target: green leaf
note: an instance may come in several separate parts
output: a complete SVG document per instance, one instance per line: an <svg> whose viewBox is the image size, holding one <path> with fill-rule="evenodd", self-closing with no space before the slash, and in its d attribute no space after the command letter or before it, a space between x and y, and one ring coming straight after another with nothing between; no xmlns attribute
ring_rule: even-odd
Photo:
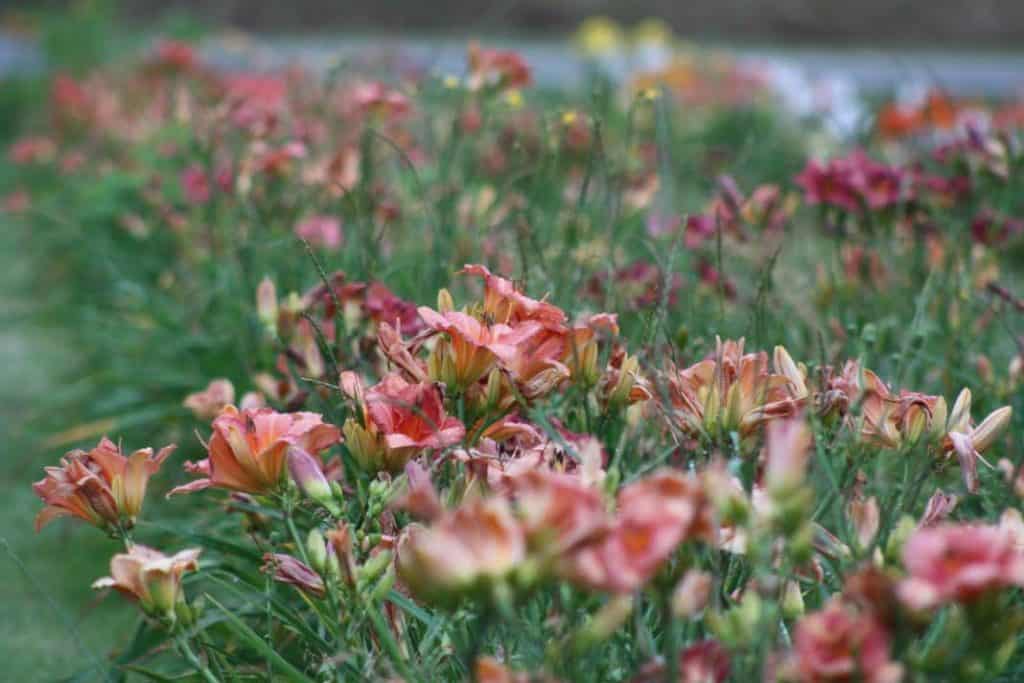
<svg viewBox="0 0 1024 683"><path fill-rule="evenodd" d="M305 674L289 662L275 650L244 622L228 610L215 599L207 593L206 598L226 615L225 626L239 637L250 647L258 652L273 663L275 670L284 675L287 680L297 683L314 683L312 679L308 678Z"/></svg>

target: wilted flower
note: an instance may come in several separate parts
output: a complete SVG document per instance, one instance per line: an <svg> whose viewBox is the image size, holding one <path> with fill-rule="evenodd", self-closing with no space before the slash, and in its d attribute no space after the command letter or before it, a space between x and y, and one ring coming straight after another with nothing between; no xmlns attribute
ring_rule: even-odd
<svg viewBox="0 0 1024 683"><path fill-rule="evenodd" d="M154 455L152 448L139 449L126 458L119 447L105 437L90 452L78 449L69 452L62 458L60 467L46 467L46 477L33 485L34 492L47 505L36 518L35 526L37 531L54 519L65 516L75 516L101 528L131 527L141 510L149 478L158 471L162 463L175 449L174 445L166 446Z"/></svg>
<svg viewBox="0 0 1024 683"><path fill-rule="evenodd" d="M465 428L459 420L446 414L439 388L431 382L409 383L397 373L389 374L376 385L364 391L360 381L353 373L347 372L342 375L343 390L354 399L361 413L360 417L349 418L343 426L345 442L353 456L367 471L374 472L382 470L396 473L401 471L409 460L425 450L441 450L460 442L465 437Z"/></svg>
<svg viewBox="0 0 1024 683"><path fill-rule="evenodd" d="M924 610L951 602L969 603L989 592L1013 586L1024 586L1024 554L1017 545L1014 535L997 526L942 524L917 530L906 542L903 549L903 559L909 575L898 587L900 599L912 609Z"/></svg>
<svg viewBox="0 0 1024 683"><path fill-rule="evenodd" d="M137 544L130 547L128 552L115 555L110 562L110 576L99 579L91 586L96 589L114 588L127 597L138 602L144 613L155 618L174 619L176 605L185 600L181 585L182 575L187 571L197 571L200 549L187 549L169 557L149 547Z"/></svg>
<svg viewBox="0 0 1024 683"><path fill-rule="evenodd" d="M191 410L194 416L200 420L212 420L228 405L233 404L235 399L235 388L229 379L213 379L203 391L193 393L188 395L183 402L183 406Z"/></svg>
<svg viewBox="0 0 1024 683"><path fill-rule="evenodd" d="M509 579L511 574L527 557L526 535L503 498L492 497L474 500L446 513L429 527L414 524L406 528L397 550L397 569L399 578L418 598L448 606L473 593L492 595Z"/></svg>
<svg viewBox="0 0 1024 683"><path fill-rule="evenodd" d="M797 623L794 636L795 670L801 683L843 683L860 679L866 683L896 683L902 679L902 666L889 660L890 638L884 626L871 615L834 597L822 610L807 615Z"/></svg>
<svg viewBox="0 0 1024 683"><path fill-rule="evenodd" d="M335 426L323 423L320 415L308 412L278 413L268 408L241 410L228 405L213 422L213 434L208 445L208 458L197 463L186 463L186 470L207 476L176 488L169 495L187 493L213 487L255 494L265 494L277 490L285 479L288 446L297 446L314 455L338 442L341 434Z"/></svg>
<svg viewBox="0 0 1024 683"><path fill-rule="evenodd" d="M265 553L264 558L264 570L272 573L275 581L291 585L306 593L318 597L323 597L326 591L322 577L311 568L299 560L287 554L275 553Z"/></svg>
<svg viewBox="0 0 1024 683"><path fill-rule="evenodd" d="M923 514L920 521L920 526L924 527L933 526L938 523L946 520L952 513L958 502L958 497L953 494L947 494L938 488L927 503Z"/></svg>

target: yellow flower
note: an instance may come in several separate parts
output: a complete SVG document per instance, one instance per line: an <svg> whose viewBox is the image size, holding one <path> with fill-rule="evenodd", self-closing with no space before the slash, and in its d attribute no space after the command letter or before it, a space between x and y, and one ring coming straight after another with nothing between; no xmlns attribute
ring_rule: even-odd
<svg viewBox="0 0 1024 683"><path fill-rule="evenodd" d="M575 35L574 42L579 50L587 56L601 56L617 51L624 42L622 28L613 20L604 16L595 16L584 20L579 27Z"/></svg>

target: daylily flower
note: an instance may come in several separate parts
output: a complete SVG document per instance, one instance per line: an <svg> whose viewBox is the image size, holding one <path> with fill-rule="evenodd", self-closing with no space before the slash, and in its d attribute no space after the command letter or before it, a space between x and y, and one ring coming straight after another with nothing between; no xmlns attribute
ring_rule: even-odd
<svg viewBox="0 0 1024 683"><path fill-rule="evenodd" d="M794 416L805 399L803 387L785 374L769 373L767 353L743 354L743 340L718 341L715 356L678 372L670 368L667 379L672 412L675 423L686 433L692 435L706 434L714 436L736 430L743 437L750 435L762 424L771 419Z"/></svg>
<svg viewBox="0 0 1024 683"><path fill-rule="evenodd" d="M368 390L364 390L360 380L350 371L341 374L343 391L355 401L361 414L346 421L343 427L346 444L355 459L369 472L383 471L400 472L409 460L426 450L442 450L460 442L465 437L465 428L459 419L446 415L439 387L429 382L409 383L397 373L390 374Z"/></svg>
<svg viewBox="0 0 1024 683"><path fill-rule="evenodd" d="M502 338L508 335L511 328L502 324L490 325L464 313L453 311L439 313L427 307L419 307L418 312L428 327L436 332L444 333L445 337L439 339L428 362L431 377L455 389L464 390L487 374L499 354L505 357L513 355L515 348L503 342Z"/></svg>
<svg viewBox="0 0 1024 683"><path fill-rule="evenodd" d="M156 550L136 543L127 552L115 555L110 562L110 576L99 579L92 584L93 589L114 588L127 597L137 602L145 614L157 618L174 619L176 606L185 600L180 583L184 572L197 570L201 549L187 549L169 557Z"/></svg>
<svg viewBox="0 0 1024 683"><path fill-rule="evenodd" d="M411 110L411 103L408 97L396 90L389 88L379 81L361 82L354 85L347 94L351 99L352 103L359 112L387 120L400 118L408 114Z"/></svg>
<svg viewBox="0 0 1024 683"><path fill-rule="evenodd" d="M1012 415L1012 407L1005 406L992 412L977 427L969 428L969 412L970 396L968 392L962 412L955 408L954 415L958 423L955 429L951 428L943 444L944 452L955 452L959 461L965 486L970 493L978 492L977 462L982 459L981 454L991 446L1002 434L1008 426Z"/></svg>
<svg viewBox="0 0 1024 683"><path fill-rule="evenodd" d="M796 625L794 636L795 669L801 683L842 683L860 679L866 683L897 683L902 679L903 671L901 665L890 660L890 637L883 625L870 614L862 612L838 598L833 598L823 609L802 618Z"/></svg>
<svg viewBox="0 0 1024 683"><path fill-rule="evenodd" d="M139 449L126 458L119 447L105 437L90 452L78 449L69 452L62 458L60 467L46 467L46 477L33 485L33 489L46 505L36 518L35 526L37 531L54 519L65 516L75 516L101 528L131 527L141 510L149 478L158 471L162 463L176 449L174 445L166 446L154 455L152 448Z"/></svg>
<svg viewBox="0 0 1024 683"><path fill-rule="evenodd" d="M480 592L493 595L527 557L527 542L524 530L514 517L504 498L492 497L473 500L445 514L429 527L414 524L407 527L398 545L396 565L399 578L418 598L443 605L451 605L471 593Z"/></svg>
<svg viewBox="0 0 1024 683"><path fill-rule="evenodd" d="M306 241L312 246L329 250L337 250L342 245L342 236L341 223L336 217L319 215L315 215L307 218L297 224L294 229L295 235Z"/></svg>
<svg viewBox="0 0 1024 683"><path fill-rule="evenodd" d="M483 309L490 319L497 323L512 325L526 321L534 321L551 325L564 325L567 319L563 310L547 302L533 299L524 294L513 281L493 274L484 266L477 264L467 264L459 273L482 277L485 287Z"/></svg>
<svg viewBox="0 0 1024 683"><path fill-rule="evenodd" d="M203 391L193 393L188 395L183 402L183 406L190 409L195 417L200 420L212 420L228 405L233 404L235 399L235 389L230 380L221 378L212 380Z"/></svg>
<svg viewBox="0 0 1024 683"><path fill-rule="evenodd" d="M1013 586L1024 586L1024 552L1018 547L1015 536L1004 528L995 526L960 524L941 524L917 530L906 542L903 549L903 560L910 576L898 585L899 598L912 609L923 610L952 602L969 603L990 592Z"/></svg>
<svg viewBox="0 0 1024 683"><path fill-rule="evenodd" d="M279 489L286 475L287 451L290 446L297 446L313 456L339 441L340 431L332 425L323 423L320 415L308 412L280 413L268 408L240 410L229 404L213 422L213 434L208 445L208 458L197 463L185 463L188 471L207 476L174 489L168 495L192 492L213 487L253 494L267 494Z"/></svg>
<svg viewBox="0 0 1024 683"><path fill-rule="evenodd" d="M714 541L715 531L710 508L697 479L664 469L623 488L618 495L618 509L614 521L589 541L579 546L565 557L560 570L568 578L592 589L621 593L632 592L649 580L683 541L690 539Z"/></svg>
<svg viewBox="0 0 1024 683"><path fill-rule="evenodd" d="M585 484L576 476L536 469L515 478L512 482L511 487L515 495L517 510L531 548L547 557L556 557L572 548L600 530L606 524L605 503L599 491Z"/></svg>
<svg viewBox="0 0 1024 683"><path fill-rule="evenodd" d="M180 182L184 196L187 202L194 205L199 205L207 203L211 197L211 188L209 178L201 166L194 164L181 171Z"/></svg>
<svg viewBox="0 0 1024 683"><path fill-rule="evenodd" d="M511 51L502 51L482 48L477 42L470 42L468 49L469 74L468 85L471 90L478 90L485 87L493 87L497 89L516 89L528 86L532 81L530 68L518 53Z"/></svg>

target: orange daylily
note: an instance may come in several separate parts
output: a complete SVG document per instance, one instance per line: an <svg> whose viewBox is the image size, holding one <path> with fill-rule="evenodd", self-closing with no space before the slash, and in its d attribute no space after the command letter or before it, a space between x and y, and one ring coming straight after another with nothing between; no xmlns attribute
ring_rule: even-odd
<svg viewBox="0 0 1024 683"><path fill-rule="evenodd" d="M208 476L176 488L169 495L191 492L213 487L254 494L270 493L280 486L287 470L287 454L290 446L296 446L313 455L338 442L341 433L335 426L323 423L320 415L307 412L279 413L267 408L243 410L228 405L213 422L214 433L208 444L208 458L197 463L187 463L185 468L191 472L204 474Z"/></svg>
<svg viewBox="0 0 1024 683"><path fill-rule="evenodd" d="M154 454L152 448L139 449L126 458L119 447L105 437L90 452L78 449L69 452L62 458L60 467L46 467L46 477L33 485L34 492L47 504L37 517L35 524L37 531L54 519L65 516L75 516L101 528L121 526L131 527L141 510L149 478L157 471L176 446L170 444Z"/></svg>

